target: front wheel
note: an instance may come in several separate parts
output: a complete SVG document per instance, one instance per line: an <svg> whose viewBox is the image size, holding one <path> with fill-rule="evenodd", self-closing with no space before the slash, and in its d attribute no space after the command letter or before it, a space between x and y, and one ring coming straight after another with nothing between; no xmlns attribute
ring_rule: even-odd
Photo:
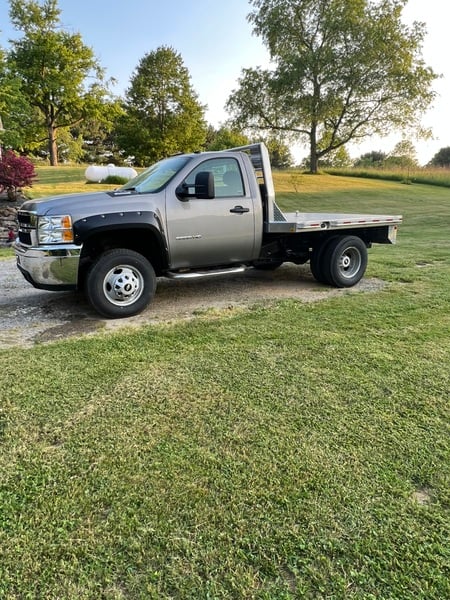
<svg viewBox="0 0 450 600"><path fill-rule="evenodd" d="M87 275L86 282L86 293L89 301L95 310L103 316L110 318L121 318L133 316L143 311L153 298L156 287L156 277L153 267L145 257L135 251L124 249L114 249L104 252L92 265Z"/></svg>
<svg viewBox="0 0 450 600"><path fill-rule="evenodd" d="M367 253L367 248L362 239L356 236L341 236L330 240L325 249L322 260L325 279L332 285L339 288L350 287L355 285L360 281L364 274L366 269L368 260Z"/></svg>

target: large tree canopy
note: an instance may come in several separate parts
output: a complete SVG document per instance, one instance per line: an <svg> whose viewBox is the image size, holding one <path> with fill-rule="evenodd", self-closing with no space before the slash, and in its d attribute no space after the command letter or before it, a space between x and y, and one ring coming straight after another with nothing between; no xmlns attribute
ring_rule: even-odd
<svg viewBox="0 0 450 600"><path fill-rule="evenodd" d="M125 114L122 118L118 129L120 146L133 156L138 164L148 164L171 154L199 150L205 143L207 127L204 118L204 108L199 102L190 82L190 75L180 55L171 47L163 46L143 56L131 80L130 86L126 93Z"/></svg>
<svg viewBox="0 0 450 600"><path fill-rule="evenodd" d="M29 105L21 91L21 83L20 79L12 74L9 69L6 51L0 48L0 154L2 146L18 148L23 149L25 142L23 132L26 127L33 124L33 109Z"/></svg>
<svg viewBox="0 0 450 600"><path fill-rule="evenodd" d="M415 22L410 28L402 23L401 14L408 0L251 0L254 10L248 15L256 34L261 36L270 53L274 69L250 68L244 70L239 81L239 88L232 93L227 104L235 124L255 130L284 132L294 138L309 141L311 170L316 173L319 159L352 140L356 141L373 134L384 135L393 130L420 129L420 118L434 97L431 85L436 76L421 58L421 47L425 33L424 24Z"/></svg>
<svg viewBox="0 0 450 600"><path fill-rule="evenodd" d="M69 128L81 122L87 117L102 113L103 103L108 90L103 83L103 74L93 53L92 49L84 45L80 33L68 33L62 28L57 0L46 0L41 4L35 0L10 0L10 17L15 28L24 34L21 38L11 42L12 49L9 55L9 70L21 83L21 93L34 112L33 116L47 139L50 162L54 166L58 163L57 142L57 131L61 128ZM94 82L87 87L86 82L89 76L94 76Z"/></svg>

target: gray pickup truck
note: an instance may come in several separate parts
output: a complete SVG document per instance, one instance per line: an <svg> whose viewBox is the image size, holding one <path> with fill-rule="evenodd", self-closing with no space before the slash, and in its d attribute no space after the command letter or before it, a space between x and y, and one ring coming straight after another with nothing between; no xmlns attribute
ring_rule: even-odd
<svg viewBox="0 0 450 600"><path fill-rule="evenodd" d="M18 267L26 279L35 287L47 290L83 289L95 310L103 316L110 318L128 317L139 313L148 306L156 290L157 277L188 278L238 272L248 268L273 270L285 262L301 264L309 261L312 274L318 282L337 287L352 287L363 277L367 264L367 249L374 243L395 243L398 225L402 222L402 216L328 213L283 213L276 204L270 163L266 145L259 143L224 151L175 155L154 164L122 187L113 191L60 196L26 201L18 212L18 237L14 245Z"/></svg>

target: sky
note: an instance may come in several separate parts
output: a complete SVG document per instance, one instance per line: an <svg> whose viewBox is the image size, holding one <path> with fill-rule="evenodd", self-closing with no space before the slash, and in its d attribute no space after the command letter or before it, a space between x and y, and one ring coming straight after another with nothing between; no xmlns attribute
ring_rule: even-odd
<svg viewBox="0 0 450 600"><path fill-rule="evenodd" d="M171 46L180 54L191 76L191 83L202 104L207 105L206 120L217 128L227 117L224 105L231 92L238 87L237 81L243 68L269 65L268 54L260 39L252 34L252 28L246 18L251 8L248 0L130 0L118 3L108 0L59 0L58 5L61 10L61 20L66 30L80 32L84 43L92 48L101 66L105 68L107 76L118 80L112 91L121 96L128 87L133 73L142 57L162 45ZM409 24L414 20L426 23L427 34L423 46L423 59L441 77L433 84L438 96L423 120L423 125L432 129L433 139L423 142L412 140L416 148L419 162L425 165L440 148L450 146L450 62L448 58L448 21L444 16L448 0L409 0L403 14L405 23ZM401 139L401 134L391 134L382 139L372 138L357 146L349 148L350 156L355 157L372 150L380 150L388 154ZM0 47L7 48L9 39L18 35L9 22L9 0L0 0ZM307 155L307 148L297 147L293 153L297 162Z"/></svg>

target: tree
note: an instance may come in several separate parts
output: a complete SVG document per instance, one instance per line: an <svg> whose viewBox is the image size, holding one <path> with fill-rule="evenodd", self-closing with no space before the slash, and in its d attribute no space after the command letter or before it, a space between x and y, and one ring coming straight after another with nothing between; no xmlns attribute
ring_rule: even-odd
<svg viewBox="0 0 450 600"><path fill-rule="evenodd" d="M181 56L171 47L161 46L156 50L144 55L131 79L130 86L126 93L125 116L119 120L118 131L119 144L128 153L135 156L137 164L148 164L174 153L194 151L203 147L206 139L206 124L204 118L204 107L199 103L198 98L191 85L189 72L183 63Z"/></svg>
<svg viewBox="0 0 450 600"><path fill-rule="evenodd" d="M415 146L408 140L404 139L397 143L392 151L385 160L384 165L389 168L414 168L418 166L417 156Z"/></svg>
<svg viewBox="0 0 450 600"><path fill-rule="evenodd" d="M385 161L387 157L386 153L379 151L371 151L361 155L355 162L354 165L356 167L368 167L379 168L383 166Z"/></svg>
<svg viewBox="0 0 450 600"><path fill-rule="evenodd" d="M226 126L221 126L217 131L212 128L208 128L208 140L206 146L206 150L211 151L224 150L230 148L244 146L250 144L250 141L248 137L240 131Z"/></svg>
<svg viewBox="0 0 450 600"><path fill-rule="evenodd" d="M9 65L11 73L20 80L22 94L31 108L36 111L34 115L38 120L38 124L45 132L51 166L58 164L57 134L59 129L73 127L88 117L96 114L108 91L103 81L103 72L94 56L92 49L84 45L80 33L71 34L62 28L57 0L44 0L43 5L34 0L10 0L10 18L16 29L23 32L23 37L11 42L12 49L9 55ZM95 81L87 87L86 81L89 76L95 76Z"/></svg>
<svg viewBox="0 0 450 600"><path fill-rule="evenodd" d="M429 164L432 166L443 167L447 168L450 167L450 147L444 147L439 150L433 157Z"/></svg>
<svg viewBox="0 0 450 600"><path fill-rule="evenodd" d="M325 156L325 159L320 161L320 167L343 168L349 168L353 166L353 162L345 146L341 146L333 151L332 151Z"/></svg>
<svg viewBox="0 0 450 600"><path fill-rule="evenodd" d="M274 136L272 136L264 140L266 145L268 149L271 165L274 169L287 169L293 166L293 159L289 148L282 140Z"/></svg>
<svg viewBox="0 0 450 600"><path fill-rule="evenodd" d="M418 129L421 115L434 97L431 86L436 76L421 58L421 47L425 32L424 24L415 22L410 28L402 24L401 16L406 0L251 0L254 10L248 15L256 34L261 36L270 53L274 69L250 68L243 70L238 89L233 91L227 104L236 125L253 129L285 132L292 137L309 140L311 171L316 173L319 159L352 140L357 141L374 134L383 135L394 130Z"/></svg>
<svg viewBox="0 0 450 600"><path fill-rule="evenodd" d="M102 102L101 108L96 115L87 118L82 122L71 129L70 133L74 139L80 139L82 142L82 152L79 159L84 162L106 164L112 163L120 165L124 162L123 154L120 149L117 142L115 128L118 121L124 114L123 103L119 99ZM75 159L72 153L71 160Z"/></svg>
<svg viewBox="0 0 450 600"><path fill-rule="evenodd" d="M11 73L8 65L7 54L4 50L0 48L0 147L23 149L26 137L24 132L30 124L30 119L34 112L27 102L21 91L21 83L20 79Z"/></svg>

